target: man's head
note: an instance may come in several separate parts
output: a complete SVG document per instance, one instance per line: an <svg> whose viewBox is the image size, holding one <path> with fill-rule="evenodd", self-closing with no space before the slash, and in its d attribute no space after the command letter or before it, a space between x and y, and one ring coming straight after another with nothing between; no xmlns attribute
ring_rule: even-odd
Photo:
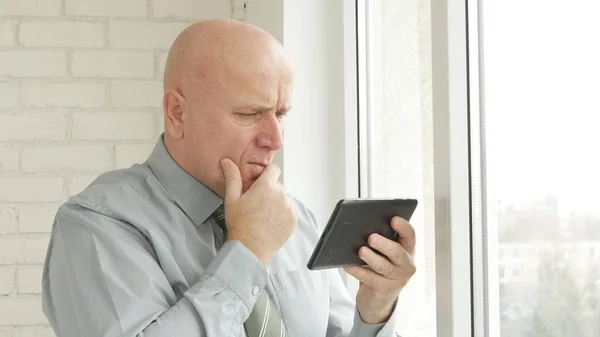
<svg viewBox="0 0 600 337"><path fill-rule="evenodd" d="M282 149L282 118L290 108L293 80L289 58L277 40L260 28L233 20L216 20L198 23L189 27L178 36L171 49L166 64L164 80L165 144L176 162L188 173L220 195L224 196L225 184L220 164L221 159L229 158L239 166L243 182L243 191L247 190L271 161L276 151Z"/></svg>

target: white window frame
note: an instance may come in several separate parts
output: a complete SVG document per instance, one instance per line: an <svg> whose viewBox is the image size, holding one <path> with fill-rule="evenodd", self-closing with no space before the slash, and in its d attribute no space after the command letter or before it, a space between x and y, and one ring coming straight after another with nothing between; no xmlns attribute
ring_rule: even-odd
<svg viewBox="0 0 600 337"><path fill-rule="evenodd" d="M480 20L478 0L431 0L433 88L434 166L434 181L436 232L436 285L437 307L437 337L499 336L499 325L494 310L497 306L497 294L498 273L490 265L497 266L497 257L489 258L488 249L496 253L497 237L486 231L487 192L485 184L482 129L483 122L481 105L483 101L481 94L479 34ZM371 85L367 80L370 58L375 52L373 46L374 35L368 30L369 6L364 0L347 2L344 15L345 56L355 50L358 57L356 68L345 65L346 101L346 120L352 120L352 114L357 114L358 125L346 124L346 151L358 148L360 153L359 176L363 182L358 188L360 196L370 196L370 168L364 135L369 135L368 117L377 112L373 104Z"/></svg>

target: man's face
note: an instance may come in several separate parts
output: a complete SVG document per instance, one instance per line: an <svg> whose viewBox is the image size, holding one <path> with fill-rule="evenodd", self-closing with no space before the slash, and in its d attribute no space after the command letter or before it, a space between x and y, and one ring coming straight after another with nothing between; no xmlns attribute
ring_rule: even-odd
<svg viewBox="0 0 600 337"><path fill-rule="evenodd" d="M243 192L251 187L267 165L271 163L276 152L283 147L282 124L284 116L290 108L292 88L292 77L290 73L270 64L228 69L218 76L213 87L195 91L205 94L187 94L183 117L186 148L190 156L196 157L192 174L206 185L218 193L224 191L225 184L219 160L226 158L233 160L239 167L243 183Z"/></svg>

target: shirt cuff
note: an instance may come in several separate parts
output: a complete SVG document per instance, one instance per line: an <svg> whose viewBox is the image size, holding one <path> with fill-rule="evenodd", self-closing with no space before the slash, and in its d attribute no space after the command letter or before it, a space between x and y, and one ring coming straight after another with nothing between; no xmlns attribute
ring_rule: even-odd
<svg viewBox="0 0 600 337"><path fill-rule="evenodd" d="M259 259L244 245L239 241L227 241L221 248L216 256L211 262L205 272L205 276L212 276L216 278L238 295L247 307L251 310L254 306L260 292L263 291L268 279L268 275L265 267Z"/></svg>
<svg viewBox="0 0 600 337"><path fill-rule="evenodd" d="M396 305L394 305L394 309L387 322L376 324L369 324L364 322L361 317L357 309L355 309L354 322L354 329L356 332L353 336L362 337L396 337L397 335L395 332L395 324L397 309Z"/></svg>

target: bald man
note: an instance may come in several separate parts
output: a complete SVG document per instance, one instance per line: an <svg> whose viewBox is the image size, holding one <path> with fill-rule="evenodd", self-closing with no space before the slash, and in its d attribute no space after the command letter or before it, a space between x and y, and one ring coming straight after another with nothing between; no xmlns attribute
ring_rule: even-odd
<svg viewBox="0 0 600 337"><path fill-rule="evenodd" d="M350 298L336 270L308 271L306 264L321 232L312 213L295 198L287 194L278 180L280 170L271 162L275 153L283 147L282 122L291 105L293 77L288 56L276 40L260 28L230 20L195 23L180 34L171 48L165 71L163 100L165 129L146 163L103 174L84 190L61 206L56 216L43 274L43 309L58 337L85 337L179 336L183 337L264 336L324 337L343 336L395 336L393 322L397 296L413 274L414 231L406 221L394 217L391 225L405 241L398 243L373 235L368 242L388 257L380 256L365 246L358 253L369 266L345 269L362 282L355 301Z"/></svg>

